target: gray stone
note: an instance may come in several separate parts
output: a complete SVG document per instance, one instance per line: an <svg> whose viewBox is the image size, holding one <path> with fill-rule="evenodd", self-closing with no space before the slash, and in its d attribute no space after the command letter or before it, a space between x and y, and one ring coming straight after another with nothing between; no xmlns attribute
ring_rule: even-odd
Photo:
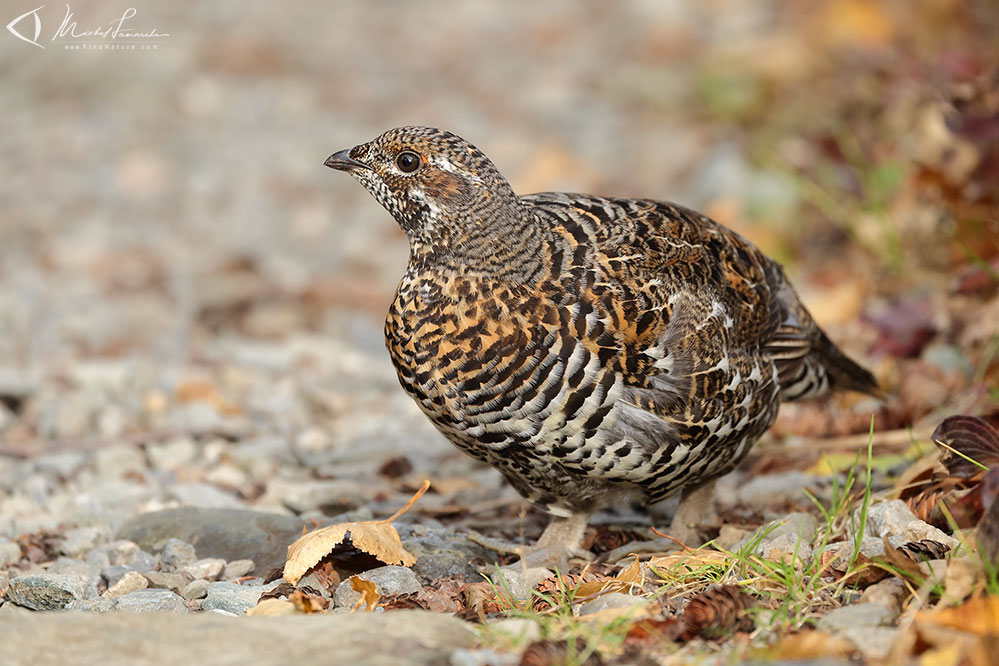
<svg viewBox="0 0 999 666"><path fill-rule="evenodd" d="M374 583L379 594L383 596L420 592L423 588L416 576L409 568L398 566L384 566L357 574L356 577ZM339 584L334 594L335 605L339 607L352 607L360 598L360 594L352 589L349 578Z"/></svg>
<svg viewBox="0 0 999 666"><path fill-rule="evenodd" d="M122 612L133 613L188 612L183 599L172 591L164 589L143 589L115 599L114 610Z"/></svg>
<svg viewBox="0 0 999 666"><path fill-rule="evenodd" d="M7 596L8 600L16 604L35 610L56 610L65 608L71 601L85 598L85 582L78 576L70 574L38 573L19 576L11 580Z"/></svg>
<svg viewBox="0 0 999 666"><path fill-rule="evenodd" d="M264 586L243 586L229 582L213 582L208 585L206 596L201 605L203 610L221 610L240 615L256 605L262 593L274 587L277 583Z"/></svg>
<svg viewBox="0 0 999 666"><path fill-rule="evenodd" d="M95 454L95 463L98 475L108 480L119 480L127 474L142 474L146 469L146 461L142 452L134 447L126 445L116 445L98 449Z"/></svg>
<svg viewBox="0 0 999 666"><path fill-rule="evenodd" d="M210 583L207 580L199 579L191 582L181 591L181 595L184 599L189 600L202 599L206 597Z"/></svg>
<svg viewBox="0 0 999 666"><path fill-rule="evenodd" d="M108 529L95 526L89 526L87 527L81 527L69 530L65 533L65 537L59 547L59 552L70 557L80 557L97 546L107 540Z"/></svg>
<svg viewBox="0 0 999 666"><path fill-rule="evenodd" d="M925 522L917 519L906 524L903 528L900 535L889 537L890 543L897 548L907 542L916 542L924 540L932 540L940 543L952 549L956 548L959 544L958 540L948 535L940 529Z"/></svg>
<svg viewBox="0 0 999 666"><path fill-rule="evenodd" d="M228 562L225 566L222 576L222 580L231 580L243 577L254 571L255 567L253 560L245 559Z"/></svg>
<svg viewBox="0 0 999 666"><path fill-rule="evenodd" d="M74 600L65 607L68 610L99 613L106 613L112 611L115 605L115 599L104 597L97 597L90 599Z"/></svg>
<svg viewBox="0 0 999 666"><path fill-rule="evenodd" d="M867 520L865 528L865 533L878 537L890 536L901 534L904 528L908 523L918 520L906 504L900 499L879 502L872 504L868 507ZM857 509L854 513L855 524L859 525L861 509Z"/></svg>
<svg viewBox="0 0 999 666"><path fill-rule="evenodd" d="M815 537L817 529L817 522L815 518L809 514L800 512L795 512L788 515L783 519L771 524L775 526L765 537L766 540L773 540L785 535L789 535L797 537L806 542L810 542Z"/></svg>
<svg viewBox="0 0 999 666"><path fill-rule="evenodd" d="M363 664L367 666L397 666L403 654L407 665L420 666L446 664L453 650L472 647L477 637L468 624L447 615L422 611L401 610L388 613L355 613L233 618L210 613L145 615L117 614L98 616L82 613L41 615L28 612L9 614L0 623L0 663L40 666L131 666L137 663L210 664L276 664L313 663L320 654L328 664Z"/></svg>
<svg viewBox="0 0 999 666"><path fill-rule="evenodd" d="M146 453L152 466L158 469L176 470L192 462L198 456L198 446L193 440L187 437L180 437L163 443L147 446Z"/></svg>
<svg viewBox="0 0 999 666"><path fill-rule="evenodd" d="M137 591L148 588L148 581L143 575L133 571L128 571L112 586L107 589L105 596L112 599L124 596Z"/></svg>
<svg viewBox="0 0 999 666"><path fill-rule="evenodd" d="M52 453L40 456L34 460L34 465L37 470L57 476L62 479L68 479L85 463L86 459L85 455L81 452L71 451Z"/></svg>
<svg viewBox="0 0 999 666"><path fill-rule="evenodd" d="M536 621L529 618L524 618L510 617L498 620L489 624L489 629L500 631L518 639L529 642L532 641L540 640L542 633L541 625Z"/></svg>
<svg viewBox="0 0 999 666"><path fill-rule="evenodd" d="M804 498L804 489L813 487L816 483L816 478L800 471L793 471L785 473L761 476L751 479L737 490L738 502L744 505L757 506L767 506L788 501L796 501Z"/></svg>
<svg viewBox="0 0 999 666"><path fill-rule="evenodd" d="M900 579L893 577L881 581L865 589L861 596L860 603L868 603L881 605L890 611L892 621L896 620L901 612L902 604L909 594L907 589Z"/></svg>
<svg viewBox="0 0 999 666"><path fill-rule="evenodd" d="M801 566L812 559L812 548L808 541L800 539L798 535L790 533L784 533L773 539L769 539L760 543L757 552L762 558L773 561L788 564L796 563Z"/></svg>
<svg viewBox="0 0 999 666"><path fill-rule="evenodd" d="M97 596L99 583L101 578L99 570L88 563L84 561L66 557L59 557L48 567L48 573L76 576L84 589L84 598L89 598Z"/></svg>
<svg viewBox="0 0 999 666"><path fill-rule="evenodd" d="M866 659L879 662L887 658L898 635L899 629L895 628L875 626L856 626L842 630L841 635L852 643Z"/></svg>
<svg viewBox="0 0 999 666"><path fill-rule="evenodd" d="M18 563L22 556L21 548L18 544L9 540L0 538L0 570L8 568Z"/></svg>
<svg viewBox="0 0 999 666"><path fill-rule="evenodd" d="M221 557L226 560L251 559L255 562L257 571L262 573L284 565L288 545L301 535L303 524L298 518L248 510L182 508L142 514L127 521L119 531L119 538L132 540L153 551L160 550L169 538L176 538L193 545L201 557Z"/></svg>
<svg viewBox="0 0 999 666"><path fill-rule="evenodd" d="M157 569L160 563L158 558L150 553L140 549L133 554L127 565L130 569L143 573Z"/></svg>
<svg viewBox="0 0 999 666"><path fill-rule="evenodd" d="M134 571L126 565L118 564L103 568L101 571L101 575L109 587L115 585L127 572Z"/></svg>
<svg viewBox="0 0 999 666"><path fill-rule="evenodd" d="M829 560L828 565L841 570L848 565L853 556L856 546L854 540L850 539L846 541L829 544L820 552L827 553L835 553L833 559ZM881 538L866 535L861 538L860 553L868 559L884 556L884 544Z"/></svg>
<svg viewBox="0 0 999 666"><path fill-rule="evenodd" d="M106 544L104 548L108 555L111 565L119 565L129 563L138 551L140 546L132 541L118 539Z"/></svg>
<svg viewBox="0 0 999 666"><path fill-rule="evenodd" d="M226 564L225 560L218 558L205 558L183 567L179 572L188 576L192 579L203 579L211 581L215 581L221 576Z"/></svg>
<svg viewBox="0 0 999 666"><path fill-rule="evenodd" d="M591 614L610 609L626 608L647 603L647 600L641 597L617 592L610 592L580 605L578 611L580 616Z"/></svg>
<svg viewBox="0 0 999 666"><path fill-rule="evenodd" d="M891 611L880 604L868 603L861 603L852 605L844 606L835 609L820 618L817 625L818 629L832 633L839 633L847 629L859 627L875 627L891 623L895 619Z"/></svg>
<svg viewBox="0 0 999 666"><path fill-rule="evenodd" d="M367 497L360 483L350 480L334 480L332 481L312 481L296 484L290 492L283 499L284 505L296 513L300 514L310 510L319 510L328 515L334 515L355 509L367 502Z"/></svg>
<svg viewBox="0 0 999 666"><path fill-rule="evenodd" d="M183 505L193 507L223 509L235 509L243 506L242 502L233 494L220 489L213 485L205 483L181 483L170 486L167 493L170 498L179 502Z"/></svg>
<svg viewBox="0 0 999 666"><path fill-rule="evenodd" d="M177 592L185 588L192 578L183 573L175 572L168 572L150 571L142 574L149 581L149 587L160 589L165 589Z"/></svg>
<svg viewBox="0 0 999 666"><path fill-rule="evenodd" d="M106 550L99 548L95 548L86 554L84 561L93 568L99 571L111 566L111 560Z"/></svg>
<svg viewBox="0 0 999 666"><path fill-rule="evenodd" d="M459 554L443 552L439 554L431 554L420 557L414 565L412 569L422 583L428 585L441 578L459 576L472 580L478 580L478 571L471 563L470 559Z"/></svg>
<svg viewBox="0 0 999 666"><path fill-rule="evenodd" d="M191 544L171 537L164 545L160 557L165 571L174 571L195 562L197 558L195 548Z"/></svg>
<svg viewBox="0 0 999 666"><path fill-rule="evenodd" d="M457 534L453 528L445 528L422 524L409 524L403 523L396 525L404 547L418 558L413 568L421 582L427 585L442 577L463 576L471 580L481 580L478 571L472 562L477 561L493 562L493 555L480 545L468 540L464 534Z"/></svg>

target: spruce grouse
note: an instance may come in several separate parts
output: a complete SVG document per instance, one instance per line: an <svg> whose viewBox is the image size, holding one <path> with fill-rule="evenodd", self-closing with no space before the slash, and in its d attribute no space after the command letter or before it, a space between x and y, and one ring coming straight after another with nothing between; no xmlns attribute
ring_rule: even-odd
<svg viewBox="0 0 999 666"><path fill-rule="evenodd" d="M521 555L532 564L551 564L577 552L590 513L622 494L652 503L685 489L672 533L690 536L685 516L702 508L711 480L733 469L775 419L780 402L818 397L835 388L877 393L875 378L840 352L814 322L778 265L735 232L689 209L666 202L547 192L519 197L489 159L469 142L445 130L401 126L357 147L335 153L324 164L352 175L390 212L408 236L411 257L385 321L386 343L402 385L444 436L462 450L496 467L522 496L556 516L536 546Z"/></svg>

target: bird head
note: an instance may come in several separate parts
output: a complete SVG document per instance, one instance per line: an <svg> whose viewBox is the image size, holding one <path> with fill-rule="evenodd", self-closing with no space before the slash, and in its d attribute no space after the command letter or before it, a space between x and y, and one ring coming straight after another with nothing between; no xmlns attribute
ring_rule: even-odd
<svg viewBox="0 0 999 666"><path fill-rule="evenodd" d="M371 141L333 154L324 162L327 167L347 172L362 184L393 216L412 241L438 245L461 242L464 236L506 217L515 216L520 205L510 186L489 159L473 145L452 133L430 127L408 126L389 130Z"/></svg>

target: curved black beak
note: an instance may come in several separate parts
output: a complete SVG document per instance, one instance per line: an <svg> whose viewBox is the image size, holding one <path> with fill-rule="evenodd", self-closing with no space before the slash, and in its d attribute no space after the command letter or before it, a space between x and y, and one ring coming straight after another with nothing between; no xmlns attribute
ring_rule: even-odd
<svg viewBox="0 0 999 666"><path fill-rule="evenodd" d="M349 150L345 149L337 152L330 156L324 163L327 167L338 170L349 172L359 168L370 169L371 167L353 158L349 154Z"/></svg>

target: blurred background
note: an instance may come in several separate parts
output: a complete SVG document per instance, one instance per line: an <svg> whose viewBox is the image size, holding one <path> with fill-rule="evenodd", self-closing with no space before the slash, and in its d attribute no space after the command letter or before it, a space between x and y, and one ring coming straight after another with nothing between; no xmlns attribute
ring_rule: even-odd
<svg viewBox="0 0 999 666"><path fill-rule="evenodd" d="M128 26L161 34L136 51L68 48L75 43L129 40L52 38L67 10L57 3L39 9L41 48L4 31L0 43L3 162L0 169L0 448L9 459L185 440L211 464L176 474L265 506L274 469L237 458L292 450L300 463L366 467L402 452L418 468L460 460L401 392L382 346L381 323L407 259L406 239L387 213L354 181L321 166L328 155L402 124L426 124L454 130L487 153L520 193L555 189L672 200L701 210L746 236L784 263L817 318L844 347L873 368L896 397L885 406L846 397L829 404L786 409L773 437L825 437L866 431L874 410L878 430L937 423L942 412L994 413L999 397L997 259L999 184L999 14L988 0L814 0L810 2L691 0L607 2L357 1L292 3L198 2L138 3ZM81 31L118 20L131 3L73 1L69 7ZM35 5L18 0L4 4L4 24ZM15 27L30 37L32 16Z"/></svg>

